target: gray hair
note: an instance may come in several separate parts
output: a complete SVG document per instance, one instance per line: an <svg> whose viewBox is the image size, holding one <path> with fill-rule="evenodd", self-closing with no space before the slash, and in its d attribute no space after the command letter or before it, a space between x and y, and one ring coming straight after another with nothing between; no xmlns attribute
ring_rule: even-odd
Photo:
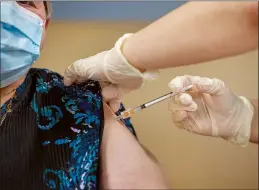
<svg viewBox="0 0 259 190"><path fill-rule="evenodd" d="M50 18L51 17L52 9L52 5L50 1L44 1L45 10L47 15L47 18Z"/></svg>

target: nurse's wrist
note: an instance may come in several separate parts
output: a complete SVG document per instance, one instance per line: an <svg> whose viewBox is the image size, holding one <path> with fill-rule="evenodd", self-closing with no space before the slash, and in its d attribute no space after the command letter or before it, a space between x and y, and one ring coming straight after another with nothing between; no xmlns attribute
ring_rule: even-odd
<svg viewBox="0 0 259 190"><path fill-rule="evenodd" d="M146 69L145 69L141 66L139 64L135 64L140 62L138 54L140 52L136 53L136 49L137 49L131 42L131 41L133 34L128 34L128 36L124 39L120 49L122 54L123 54L125 58L131 66L132 66L137 69L142 73L146 72Z"/></svg>
<svg viewBox="0 0 259 190"><path fill-rule="evenodd" d="M146 70L141 67L139 67L134 64L131 63L134 63L131 58L136 57L138 57L133 55L129 57L128 51L123 51L123 45L124 43L124 48L127 44L127 39L131 39L132 34L125 34L116 42L114 47L110 52L110 54L108 54L106 59L112 61L111 65L115 65L113 67L117 68L116 72L111 75L116 76L119 72L120 77L124 76L124 79L127 75L130 79L137 78L142 80L142 86L144 83L144 81L149 81L157 79L159 74L158 70ZM109 78L107 74L108 73L106 70L106 75L109 80L110 81L115 83L115 80L111 80L113 78ZM111 68L112 72L115 70ZM117 83L119 79L116 79ZM122 82L121 79L120 82ZM129 48L132 49L134 48Z"/></svg>

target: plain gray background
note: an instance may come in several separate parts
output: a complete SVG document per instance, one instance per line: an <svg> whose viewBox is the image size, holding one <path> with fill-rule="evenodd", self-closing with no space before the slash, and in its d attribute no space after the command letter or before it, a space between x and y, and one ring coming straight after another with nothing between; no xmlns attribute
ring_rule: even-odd
<svg viewBox="0 0 259 190"><path fill-rule="evenodd" d="M140 1L136 2L132 1L126 1L122 2L110 1L106 2L102 1L93 1L89 2L85 1L75 1L77 2L69 1L53 1L53 15L52 19L55 20L106 20L111 21L129 20L150 21L154 20L164 15L174 9L185 3L187 1Z"/></svg>

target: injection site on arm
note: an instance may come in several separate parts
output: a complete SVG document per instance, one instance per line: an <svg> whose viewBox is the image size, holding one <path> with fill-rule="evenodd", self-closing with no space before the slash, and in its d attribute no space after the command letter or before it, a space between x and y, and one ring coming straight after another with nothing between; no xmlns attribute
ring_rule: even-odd
<svg viewBox="0 0 259 190"><path fill-rule="evenodd" d="M102 186L106 189L169 189L162 170L158 163L144 150L137 140L124 125L116 120L114 114L106 104L104 104L104 129L101 147L101 176Z"/></svg>

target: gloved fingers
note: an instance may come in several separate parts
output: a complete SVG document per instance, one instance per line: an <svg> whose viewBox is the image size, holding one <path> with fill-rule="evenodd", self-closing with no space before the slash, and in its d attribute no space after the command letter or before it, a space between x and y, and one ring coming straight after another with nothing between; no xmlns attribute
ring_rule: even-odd
<svg viewBox="0 0 259 190"><path fill-rule="evenodd" d="M121 86L113 84L109 84L109 85L103 87L102 91L102 95L104 99L106 102L112 100L116 98L120 98L124 96L124 95L130 91L129 89L121 87Z"/></svg>
<svg viewBox="0 0 259 190"><path fill-rule="evenodd" d="M187 111L176 111L178 112L174 112L172 115L173 122L174 122L176 126L180 129L184 129L190 132L191 132L195 131L193 129L192 122L191 122Z"/></svg>
<svg viewBox="0 0 259 190"><path fill-rule="evenodd" d="M174 122L178 127L180 123L188 117L187 113L188 112L183 110L179 110L172 113L172 118Z"/></svg>
<svg viewBox="0 0 259 190"><path fill-rule="evenodd" d="M182 110L191 112L196 111L198 107L196 103L193 99L191 95L187 93L180 93L172 98L172 99L169 103L169 110L171 110L174 114L174 112Z"/></svg>
<svg viewBox="0 0 259 190"><path fill-rule="evenodd" d="M190 122L189 113L189 112L193 112L197 110L197 108L198 108L196 103L191 96L187 93L181 93L173 97L173 98L169 104L169 108L172 112L172 117L173 121L178 128L185 129L192 132L193 131L192 127L192 123Z"/></svg>
<svg viewBox="0 0 259 190"><path fill-rule="evenodd" d="M168 85L169 87L172 91L173 92L177 93L183 89L184 88L192 84L191 81L189 81L187 77L186 76L186 75L182 76L178 76L171 80L169 84Z"/></svg>
<svg viewBox="0 0 259 190"><path fill-rule="evenodd" d="M91 72L91 69L90 64L87 68L83 59L81 59L68 66L65 70L64 75L64 84L67 86L69 86L74 83L82 83L92 78L94 71Z"/></svg>
<svg viewBox="0 0 259 190"><path fill-rule="evenodd" d="M186 93L182 93L175 96L175 101L179 103L178 104L182 105L183 106L184 106L186 111L195 111L197 110L197 106L196 102L193 99L193 98L190 94Z"/></svg>
<svg viewBox="0 0 259 190"><path fill-rule="evenodd" d="M116 98L111 100L110 100L108 104L109 104L110 107L113 111L115 114L119 109L122 101L120 100L122 99Z"/></svg>
<svg viewBox="0 0 259 190"><path fill-rule="evenodd" d="M208 121L208 117L203 114L207 114L206 113L200 112L196 109L198 109L197 104L202 107L200 108L203 109L204 109L202 104L195 102L195 106L192 107L193 103L192 102L186 107L181 108L183 109L174 110L172 113L172 117L173 121L178 128L187 130L187 131L202 135L207 135L211 136L211 130L208 130L208 123L210 123L210 121ZM198 101L202 101L202 99L198 99ZM182 102L181 101L177 103L179 104ZM181 98L176 98L179 99Z"/></svg>
<svg viewBox="0 0 259 190"><path fill-rule="evenodd" d="M69 86L71 85L77 80L78 76L79 69L82 65L82 61L80 60L79 60L75 62L70 65L65 69L64 76L64 84L65 86Z"/></svg>
<svg viewBox="0 0 259 190"><path fill-rule="evenodd" d="M118 97L117 86L115 85L110 84L108 85L104 87L103 87L102 91L102 95L105 102L107 102L117 97Z"/></svg>
<svg viewBox="0 0 259 190"><path fill-rule="evenodd" d="M204 93L209 94L213 96L214 95L222 95L222 93L224 93L226 88L225 85L225 83L221 80L215 78L209 79L211 78L202 77L196 78L196 81L194 82L195 90L196 90L201 93Z"/></svg>
<svg viewBox="0 0 259 190"><path fill-rule="evenodd" d="M106 77L103 74L103 61L104 57L107 52L108 51L103 51L105 52L98 53L98 54L85 59L81 59L76 61L67 67L64 73L64 83L67 87L75 82L83 82L89 80L89 79L101 81L107 81Z"/></svg>
<svg viewBox="0 0 259 190"><path fill-rule="evenodd" d="M184 88L190 85L194 85L194 88L197 92L202 93L207 93L211 95L220 95L224 92L225 88L225 86L224 82L220 80L215 78L211 79L210 78L195 76L186 75L182 76L179 76L173 79L169 84L169 86L173 92L178 92L182 90Z"/></svg>

